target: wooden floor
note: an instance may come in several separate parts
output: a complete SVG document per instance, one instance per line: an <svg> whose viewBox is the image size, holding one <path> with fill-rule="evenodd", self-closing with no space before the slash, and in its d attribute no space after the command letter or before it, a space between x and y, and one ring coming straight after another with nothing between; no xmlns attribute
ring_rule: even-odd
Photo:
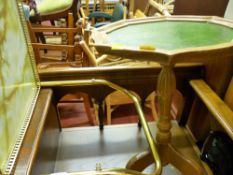
<svg viewBox="0 0 233 175"><path fill-rule="evenodd" d="M148 147L143 131L137 127L137 124L126 124L122 125L116 125L106 126L103 131L100 131L98 127L84 127L64 128L61 134L59 144L59 151L58 151L56 164L54 172L72 172L92 170L96 170L96 164L100 163L103 169L114 168L124 168L129 159L134 155L141 152L145 151ZM170 165L163 169L163 175L181 175L173 166ZM155 123L150 123L150 127L153 133L155 133ZM149 167L146 172L150 171L154 167Z"/></svg>

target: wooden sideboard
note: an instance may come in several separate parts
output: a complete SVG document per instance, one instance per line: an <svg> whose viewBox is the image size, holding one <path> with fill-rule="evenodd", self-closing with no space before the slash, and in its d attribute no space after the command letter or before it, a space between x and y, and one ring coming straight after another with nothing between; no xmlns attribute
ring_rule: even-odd
<svg viewBox="0 0 233 175"><path fill-rule="evenodd" d="M44 174L45 173L53 173L56 159L60 129L59 123L54 104L52 102L52 94L53 94L51 89L41 89L38 98L37 102L35 106L31 120L29 125L17 159L15 168L13 174L18 175Z"/></svg>

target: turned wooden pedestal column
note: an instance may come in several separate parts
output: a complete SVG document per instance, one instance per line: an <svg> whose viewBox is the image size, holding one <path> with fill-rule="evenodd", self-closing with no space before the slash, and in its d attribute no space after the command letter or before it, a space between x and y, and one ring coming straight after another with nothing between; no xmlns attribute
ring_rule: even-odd
<svg viewBox="0 0 233 175"><path fill-rule="evenodd" d="M171 125L171 117L170 112L172 100L173 95L176 88L176 82L174 73L172 69L172 66L162 65L162 69L159 75L157 89L158 93L159 105L159 119L157 125L158 129L156 137L156 140L158 144L167 145L171 140L171 131L170 133Z"/></svg>

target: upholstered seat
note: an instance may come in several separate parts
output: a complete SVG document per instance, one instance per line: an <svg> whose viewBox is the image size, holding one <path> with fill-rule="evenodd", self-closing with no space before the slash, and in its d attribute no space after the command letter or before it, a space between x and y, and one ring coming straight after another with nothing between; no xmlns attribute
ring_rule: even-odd
<svg viewBox="0 0 233 175"><path fill-rule="evenodd" d="M80 6L81 2L80 0L55 0L57 1L51 0L36 0L37 6L37 12L38 12L40 16L40 20L44 21L45 20L53 20L64 17L67 17L68 13L71 12L73 13L74 17L74 21L76 22L78 18L77 15L77 10ZM31 9L30 16L31 21L35 21L39 19L36 19L35 11Z"/></svg>
<svg viewBox="0 0 233 175"><path fill-rule="evenodd" d="M37 2L37 9L41 16L42 15L47 15L53 13L53 14L57 12L64 11L62 10L66 9L70 8L71 5L73 0L56 0L56 3L54 3L54 0L47 0L37 1L39 0L35 1ZM31 11L30 14L30 16L34 16L35 15L34 11Z"/></svg>

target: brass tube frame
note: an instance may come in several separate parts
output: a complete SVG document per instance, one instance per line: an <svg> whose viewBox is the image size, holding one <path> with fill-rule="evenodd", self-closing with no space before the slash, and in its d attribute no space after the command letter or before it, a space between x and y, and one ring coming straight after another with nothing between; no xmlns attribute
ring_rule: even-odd
<svg viewBox="0 0 233 175"><path fill-rule="evenodd" d="M156 168L150 175L156 175L160 175L162 171L162 167L161 162L156 145L149 128L144 116L144 114L142 108L140 104L140 101L136 95L132 92L118 85L106 80L100 79L90 79L88 80L82 80L52 81L46 81L40 82L42 88L43 87L57 87L76 86L97 85L105 85L114 89L122 92L132 99L135 107L139 116L140 121L143 129L152 154L155 162ZM130 175L134 174L143 175L149 175L144 173L132 170L126 169L108 169L110 170L105 170L85 172L81 172L82 175L83 174L91 174L100 175L115 174ZM79 175L80 173L69 173L72 175Z"/></svg>

